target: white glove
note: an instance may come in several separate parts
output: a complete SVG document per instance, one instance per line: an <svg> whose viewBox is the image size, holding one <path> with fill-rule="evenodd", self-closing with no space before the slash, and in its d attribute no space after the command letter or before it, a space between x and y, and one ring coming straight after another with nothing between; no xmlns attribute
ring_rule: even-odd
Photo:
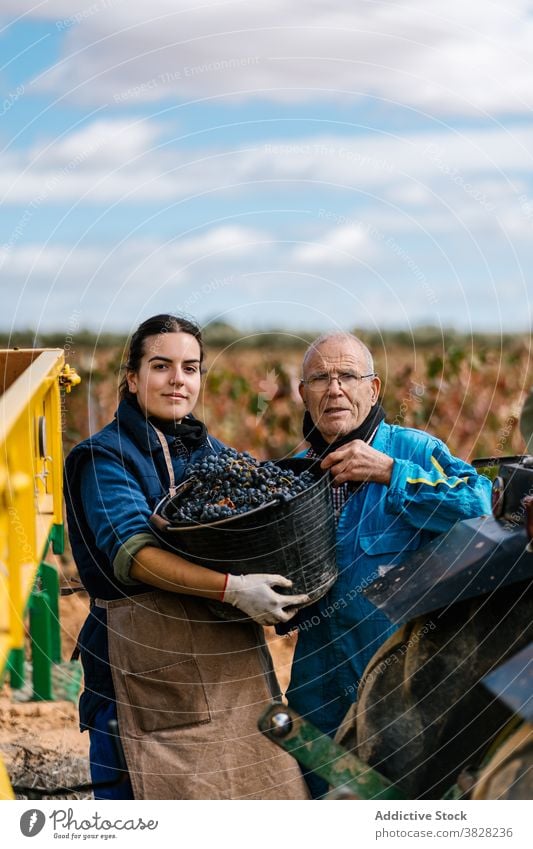
<svg viewBox="0 0 533 849"><path fill-rule="evenodd" d="M296 607L306 603L310 600L308 595L283 595L275 591L272 586L292 587L292 581L280 575L262 574L238 575L228 574L224 594L222 600L240 609L256 622L263 625L272 625L290 620L297 612ZM285 611L285 607L291 608Z"/></svg>

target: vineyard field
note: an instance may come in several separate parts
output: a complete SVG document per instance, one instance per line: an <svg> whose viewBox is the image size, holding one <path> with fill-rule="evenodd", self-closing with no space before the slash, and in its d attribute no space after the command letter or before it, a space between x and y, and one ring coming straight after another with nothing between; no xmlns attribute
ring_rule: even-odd
<svg viewBox="0 0 533 849"><path fill-rule="evenodd" d="M389 422L426 430L445 441L453 453L465 459L490 455L501 456L520 452L523 447L518 422L521 406L533 383L533 371L529 337L516 337L505 346L453 344L444 349L442 345L392 345L376 351L375 366L382 380L382 400ZM211 348L208 352L203 389L195 412L214 435L240 450L246 450L261 459L282 457L303 447L301 431L302 409L298 386L303 350L278 345L258 348L230 345L223 348ZM68 360L82 375L82 385L66 397L63 420L66 449L111 420L116 406L123 346L80 347Z"/></svg>

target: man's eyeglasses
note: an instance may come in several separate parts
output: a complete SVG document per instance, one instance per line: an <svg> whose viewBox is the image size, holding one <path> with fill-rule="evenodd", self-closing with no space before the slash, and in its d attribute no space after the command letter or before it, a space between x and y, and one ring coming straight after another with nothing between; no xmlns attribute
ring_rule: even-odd
<svg viewBox="0 0 533 849"><path fill-rule="evenodd" d="M327 389L333 380L337 380L340 387L346 390L354 389L360 381L377 377L377 373L370 373L362 376L352 372L342 372L338 374L331 373L321 373L313 375L306 379L302 379L301 383L308 386L311 391L322 391Z"/></svg>

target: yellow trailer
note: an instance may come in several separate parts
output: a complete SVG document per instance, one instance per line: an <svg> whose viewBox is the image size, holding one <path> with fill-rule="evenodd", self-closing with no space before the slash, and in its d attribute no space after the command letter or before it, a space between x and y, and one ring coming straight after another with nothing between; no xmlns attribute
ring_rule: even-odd
<svg viewBox="0 0 533 849"><path fill-rule="evenodd" d="M81 378L66 364L63 349L0 349L0 680L9 674L11 687L18 690L24 684L26 623L29 616L32 650L33 699L54 699L54 673L62 666L59 623L59 579L56 569L44 561L51 545L54 553L62 554L64 545L62 485L63 466L61 386L67 393ZM0 798L13 798L4 768L0 763Z"/></svg>

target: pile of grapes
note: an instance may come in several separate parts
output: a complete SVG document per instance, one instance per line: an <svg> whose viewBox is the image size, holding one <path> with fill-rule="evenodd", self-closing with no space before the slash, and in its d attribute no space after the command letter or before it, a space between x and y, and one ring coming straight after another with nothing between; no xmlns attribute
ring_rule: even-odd
<svg viewBox="0 0 533 849"><path fill-rule="evenodd" d="M307 470L298 476L291 470L283 470L270 461L262 464L250 455L228 448L217 454L211 454L188 466L185 473L185 479L193 479L192 485L172 501L171 509L166 509L166 516L175 524L204 523L226 518L247 512L259 506L272 502L287 502L313 484L316 480Z"/></svg>

